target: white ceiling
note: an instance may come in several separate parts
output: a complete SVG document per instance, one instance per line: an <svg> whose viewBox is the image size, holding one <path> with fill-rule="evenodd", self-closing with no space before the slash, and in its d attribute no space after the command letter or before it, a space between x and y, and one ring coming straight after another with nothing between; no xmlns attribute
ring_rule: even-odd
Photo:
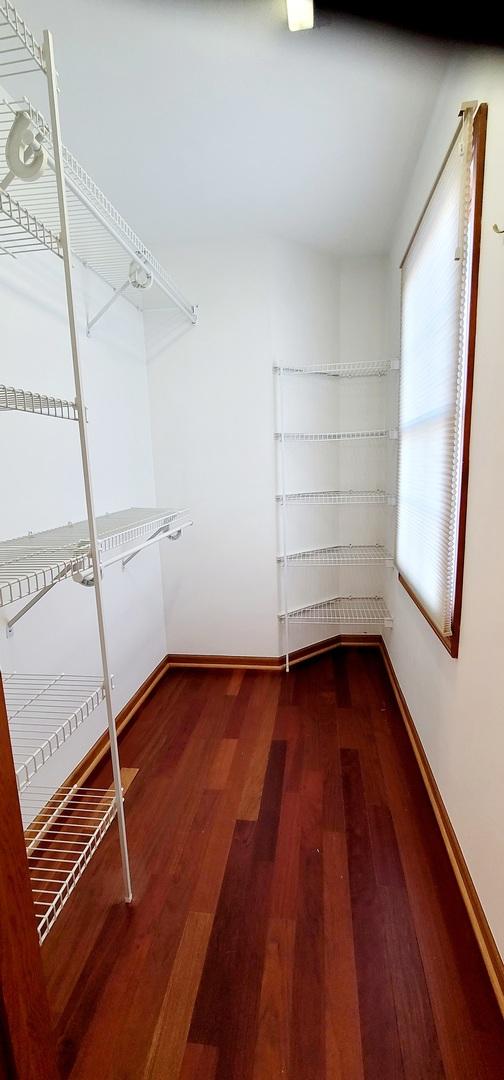
<svg viewBox="0 0 504 1080"><path fill-rule="evenodd" d="M396 212L446 66L447 56L377 29L362 30L341 23L294 35L285 29L284 0L19 0L20 11L34 32L46 25L53 31L62 92L61 103L64 140L146 242L159 251L176 242L248 230L275 233L332 250L357 253L386 250Z"/></svg>

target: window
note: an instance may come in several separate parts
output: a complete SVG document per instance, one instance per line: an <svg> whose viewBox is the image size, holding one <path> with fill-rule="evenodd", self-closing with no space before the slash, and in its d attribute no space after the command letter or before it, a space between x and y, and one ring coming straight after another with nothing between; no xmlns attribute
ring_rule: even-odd
<svg viewBox="0 0 504 1080"><path fill-rule="evenodd" d="M460 626L468 476L470 423L476 320L476 309L487 105L462 107L460 124L403 260L402 269L398 498L396 557L399 579L452 655L457 657Z"/></svg>

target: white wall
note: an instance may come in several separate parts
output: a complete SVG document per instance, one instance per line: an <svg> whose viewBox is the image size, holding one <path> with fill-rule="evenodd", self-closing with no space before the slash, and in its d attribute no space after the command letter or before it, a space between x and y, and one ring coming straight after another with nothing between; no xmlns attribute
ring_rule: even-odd
<svg viewBox="0 0 504 1080"><path fill-rule="evenodd" d="M170 264L177 281L201 304L198 327L183 334L165 351L157 338L154 350L149 332L147 338L151 359L148 364L157 498L162 505L167 499L189 506L195 523L178 542L162 545L168 648L170 652L277 655L273 415L269 296L269 245L265 240L256 243L190 246L170 253Z"/></svg>
<svg viewBox="0 0 504 1080"><path fill-rule="evenodd" d="M190 507L195 523L179 543L162 545L168 645L170 652L237 655L278 655L284 648L279 634L276 555L278 546L275 498L278 482L273 435L276 426L272 364L321 363L383 357L386 346L386 261L377 257L342 261L311 248L271 238L170 250L170 265L180 285L189 289L201 306L197 328L178 335L177 325L172 328L170 348L164 348L155 315L147 315L147 345L157 497L160 505L172 498ZM294 380L286 387L285 420L291 430L331 430L383 425L386 411L386 386L375 379L371 395L363 382ZM375 444L343 447L306 443L288 448L287 490L384 486L383 450ZM385 524L383 509L300 507L289 511L289 550L336 543L383 541ZM339 592L380 591L375 574L353 580L334 569L300 571L288 600L291 607L333 596ZM294 627L292 649L328 635L330 626Z"/></svg>
<svg viewBox="0 0 504 1080"><path fill-rule="evenodd" d="M89 432L97 514L129 507L155 505L143 324L140 314L127 301L119 300L87 340L84 329L85 305L95 312L109 295L108 288L77 264L76 275ZM77 423L13 413L3 413L0 419L0 459L2 463L2 493L0 515L0 539L6 539L84 519L85 509ZM0 260L0 317L2 328L0 379L4 384L74 398L72 367L64 300L62 264L51 255L42 253L31 258L14 260L5 257ZM91 674L101 673L93 590L66 581L57 586L17 623L13 637L7 641L5 623L22 605L10 605L0 611L0 666L3 671ZM109 569L103 579L110 636L111 667L115 677L114 708L119 711L167 651L158 550L154 547L141 554L123 573L120 564ZM102 705L40 773L44 786L61 783L105 728L105 711Z"/></svg>
<svg viewBox="0 0 504 1080"><path fill-rule="evenodd" d="M502 841L504 814L504 701L502 677L504 626L504 576L502 570L502 537L504 521L502 410L504 383L502 306L504 293L504 244L491 230L495 221L504 227L504 140L504 60L483 54L479 60L458 61L449 72L432 117L397 228L392 255L392 336L397 349L398 333L399 287L397 266L450 141L461 101L475 99L488 102L489 107L480 272L463 606L459 659L452 660L395 578L389 599L395 621L388 643L391 658L498 945L504 954L504 863Z"/></svg>

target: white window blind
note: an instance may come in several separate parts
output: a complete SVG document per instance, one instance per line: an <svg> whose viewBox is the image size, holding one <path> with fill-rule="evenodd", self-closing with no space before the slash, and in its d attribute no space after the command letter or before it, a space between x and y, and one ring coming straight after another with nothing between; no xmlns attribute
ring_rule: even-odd
<svg viewBox="0 0 504 1080"><path fill-rule="evenodd" d="M398 569L440 632L448 636L451 631L454 597L460 489L460 465L466 380L468 271L470 243L472 110L467 110L462 121L402 265L401 350L399 433L398 504L396 554Z"/></svg>

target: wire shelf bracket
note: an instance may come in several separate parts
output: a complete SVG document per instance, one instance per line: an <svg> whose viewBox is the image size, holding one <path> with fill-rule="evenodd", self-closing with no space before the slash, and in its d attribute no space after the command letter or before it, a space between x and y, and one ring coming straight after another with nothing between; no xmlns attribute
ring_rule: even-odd
<svg viewBox="0 0 504 1080"><path fill-rule="evenodd" d="M21 793L31 782L43 766L67 741L101 703L104 699L103 679L97 676L55 675L3 673L6 706L18 788Z"/></svg>
<svg viewBox="0 0 504 1080"><path fill-rule="evenodd" d="M156 531L151 538L134 549L121 559L123 571L129 562L135 558L140 552L153 544L163 539L168 539L172 541L177 541L181 536L183 531L194 524L192 520L188 520L178 524L173 528L169 529L164 526ZM110 560L104 565L110 565L117 560Z"/></svg>

